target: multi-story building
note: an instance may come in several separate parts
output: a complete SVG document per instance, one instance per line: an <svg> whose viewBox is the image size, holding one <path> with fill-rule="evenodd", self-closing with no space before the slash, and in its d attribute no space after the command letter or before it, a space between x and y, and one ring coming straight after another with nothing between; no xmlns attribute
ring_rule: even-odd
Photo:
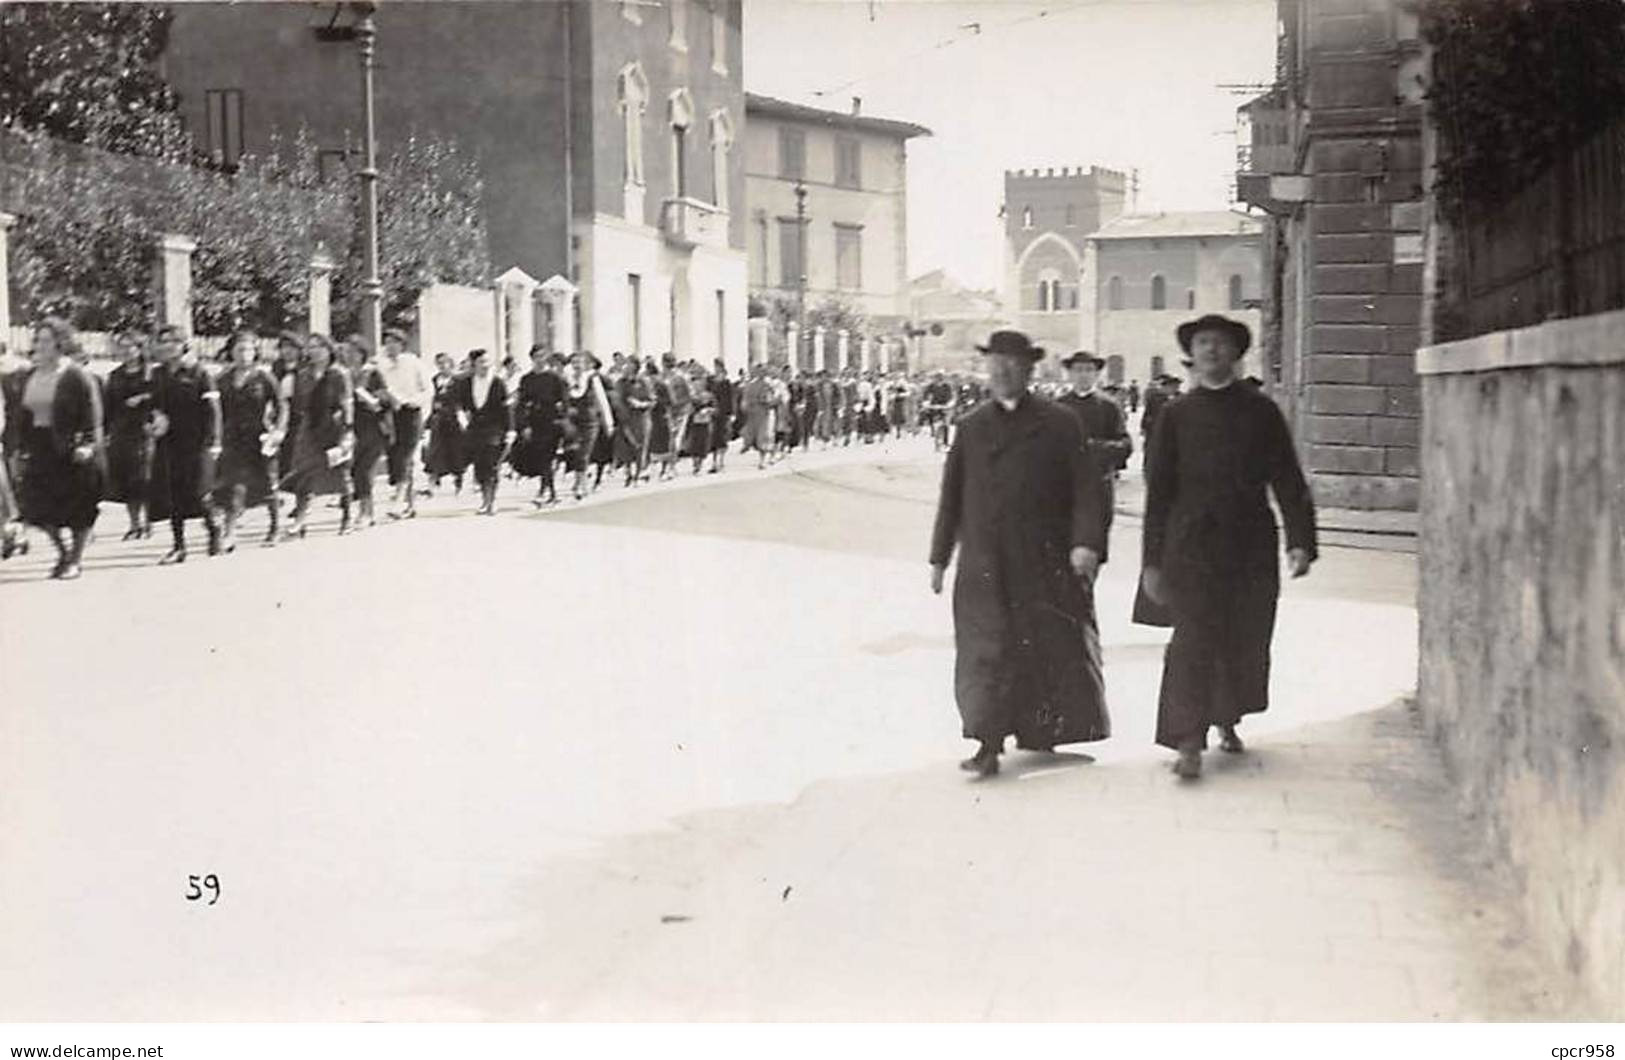
<svg viewBox="0 0 1625 1060"><path fill-rule="evenodd" d="M1256 218L1230 211L1163 213L1119 216L1086 238L1081 305L1087 322L1082 345L1107 358L1107 378L1114 382L1136 380L1142 383L1165 372L1179 373L1180 352L1174 335L1178 325L1196 315L1215 311L1247 323L1256 336L1260 328L1259 304L1262 260L1262 225ZM1246 371L1256 372L1257 355L1249 353Z"/></svg>
<svg viewBox="0 0 1625 1060"><path fill-rule="evenodd" d="M1278 0L1280 33L1277 86L1241 109L1250 130L1239 166L1238 194L1267 214L1263 351L1270 387L1291 416L1316 495L1322 505L1411 511L1417 507L1420 398L1414 364L1421 314L1424 200L1421 176L1422 54L1415 11L1397 0Z"/></svg>
<svg viewBox="0 0 1625 1060"><path fill-rule="evenodd" d="M380 5L376 17L376 121L381 152L415 134L453 141L479 161L495 271L516 267L536 280L562 275L579 286L578 339L589 349L745 359L746 275L743 156L736 145L744 130L740 0L598 0L433 0L422 3ZM348 170L362 131L359 70L350 3L176 4L163 66L191 129L224 168L245 152L260 151L277 131L289 138L303 128L335 175Z"/></svg>
<svg viewBox="0 0 1625 1060"><path fill-rule="evenodd" d="M912 123L863 115L857 99L848 113L826 110L747 93L744 153L749 224L749 283L752 294L767 298L797 299L805 269L805 304L810 307L834 296L860 310L876 329L895 328L907 315L907 143L912 138L931 135L928 129ZM806 191L798 214L797 189Z"/></svg>
<svg viewBox="0 0 1625 1060"><path fill-rule="evenodd" d="M1124 173L1095 167L1006 172L1003 209L1005 225L1005 304L1018 326L1042 345L1068 351L1086 345L1093 332L1093 322L1083 303L1082 281L1086 237L1123 213L1127 182Z"/></svg>

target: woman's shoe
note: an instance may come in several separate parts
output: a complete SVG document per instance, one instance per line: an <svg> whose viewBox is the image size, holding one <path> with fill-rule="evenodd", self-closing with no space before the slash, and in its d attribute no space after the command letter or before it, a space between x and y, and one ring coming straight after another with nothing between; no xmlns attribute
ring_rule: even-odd
<svg viewBox="0 0 1625 1060"><path fill-rule="evenodd" d="M1220 726L1221 737L1219 744L1220 751L1230 754L1241 754L1245 752L1245 745L1233 725Z"/></svg>
<svg viewBox="0 0 1625 1060"><path fill-rule="evenodd" d="M1192 780L1199 778L1202 771L1202 753L1198 744L1188 743L1180 747L1177 758L1172 767L1172 771L1181 779Z"/></svg>
<svg viewBox="0 0 1625 1060"><path fill-rule="evenodd" d="M61 567L60 572L53 575L61 580L75 580L79 578L82 573L80 565L76 562L68 563Z"/></svg>
<svg viewBox="0 0 1625 1060"><path fill-rule="evenodd" d="M59 558L47 577L51 579L60 579L68 564L66 558Z"/></svg>
<svg viewBox="0 0 1625 1060"><path fill-rule="evenodd" d="M159 561L159 565L173 565L184 563L187 557L187 550L183 547L176 547L168 551Z"/></svg>
<svg viewBox="0 0 1625 1060"><path fill-rule="evenodd" d="M130 527L122 536L121 541L127 542L138 539L142 536L140 527Z"/></svg>

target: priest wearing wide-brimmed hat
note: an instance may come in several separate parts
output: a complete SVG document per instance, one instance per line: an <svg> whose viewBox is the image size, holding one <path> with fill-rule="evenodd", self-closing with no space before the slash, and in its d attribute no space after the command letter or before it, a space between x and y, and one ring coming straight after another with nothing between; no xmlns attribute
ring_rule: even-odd
<svg viewBox="0 0 1625 1060"><path fill-rule="evenodd" d="M1057 401L1078 417L1087 447L1101 472L1102 508L1108 546L1114 511L1116 476L1125 466L1133 451L1133 444L1127 428L1124 413L1119 403L1099 390L1100 373L1106 367L1106 360L1095 353L1079 350L1060 362L1068 377L1068 388Z"/></svg>
<svg viewBox="0 0 1625 1060"><path fill-rule="evenodd" d="M1272 492L1285 520L1287 565L1293 578L1305 575L1316 556L1315 508L1284 416L1269 395L1242 380L1239 368L1252 336L1245 323L1210 314L1179 326L1178 343L1191 360L1193 389L1164 407L1152 438L1143 539L1143 588L1171 612L1174 633L1165 657L1156 734L1156 743L1179 752L1174 771L1184 778L1199 777L1210 727L1219 729L1222 750L1239 754L1244 747L1235 727L1245 715L1267 709L1270 649L1280 585L1279 533L1267 497Z"/></svg>
<svg viewBox="0 0 1625 1060"><path fill-rule="evenodd" d="M1014 735L1019 748L1048 752L1061 745L1105 739L1109 734L1092 586L1105 548L1099 467L1084 446L1081 428L1074 414L1028 390L1035 365L1045 354L1020 331L996 331L980 350L985 356L993 396L963 418L947 457L930 555L932 590L941 593L949 560L958 552L953 598L956 646L955 691L964 737L978 741L978 751L961 766L983 777L997 773L1006 737Z"/></svg>

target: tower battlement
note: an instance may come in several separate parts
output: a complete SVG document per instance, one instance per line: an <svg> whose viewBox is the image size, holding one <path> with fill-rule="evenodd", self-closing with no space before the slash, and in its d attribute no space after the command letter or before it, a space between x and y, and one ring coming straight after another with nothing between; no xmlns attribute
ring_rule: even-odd
<svg viewBox="0 0 1625 1060"><path fill-rule="evenodd" d="M1120 189L1126 187L1129 178L1124 172L1100 166L1063 166L1026 169L1005 170L1004 175L1007 186L1019 185L1028 186L1059 183L1091 182L1100 187L1108 189Z"/></svg>

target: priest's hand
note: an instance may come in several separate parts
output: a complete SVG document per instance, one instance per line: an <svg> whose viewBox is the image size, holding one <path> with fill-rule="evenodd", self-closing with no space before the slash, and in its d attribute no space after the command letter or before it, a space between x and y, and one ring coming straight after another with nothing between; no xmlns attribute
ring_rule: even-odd
<svg viewBox="0 0 1625 1060"><path fill-rule="evenodd" d="M932 593L939 596L943 590L945 574L945 566L932 564L931 568L930 583Z"/></svg>
<svg viewBox="0 0 1625 1060"><path fill-rule="evenodd" d="M1309 572L1312 561L1306 549L1300 548L1288 549L1287 558L1291 578L1301 578Z"/></svg>
<svg viewBox="0 0 1625 1060"><path fill-rule="evenodd" d="M1166 605L1162 572L1158 567L1146 567L1143 572L1142 579L1143 587L1147 597L1153 602L1160 605Z"/></svg>
<svg viewBox="0 0 1625 1060"><path fill-rule="evenodd" d="M1086 577L1093 580L1098 572L1100 564L1100 557L1095 551L1085 546L1078 546L1071 549L1070 560L1073 571L1080 577Z"/></svg>

